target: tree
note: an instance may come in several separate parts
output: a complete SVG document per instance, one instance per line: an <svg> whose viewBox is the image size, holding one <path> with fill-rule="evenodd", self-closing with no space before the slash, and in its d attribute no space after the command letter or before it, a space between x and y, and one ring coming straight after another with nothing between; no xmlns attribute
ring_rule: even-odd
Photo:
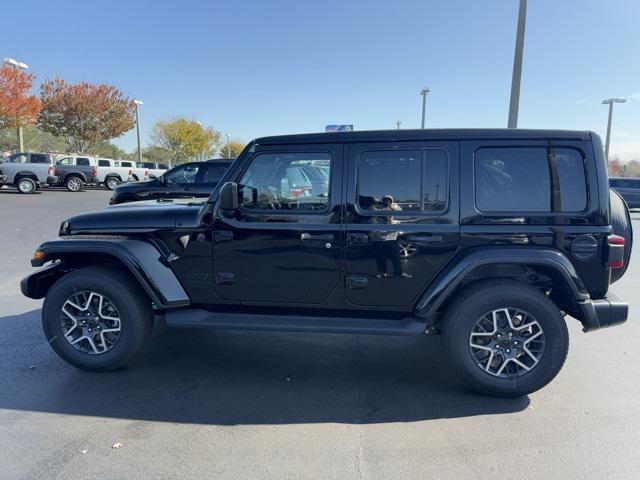
<svg viewBox="0 0 640 480"><path fill-rule="evenodd" d="M90 152L97 144L120 136L134 127L135 123L135 105L132 99L124 96L122 92L112 86L104 84L92 84L85 82L74 84L68 84L60 78L45 81L41 87L41 98L42 108L38 120L38 124L41 129L52 134L63 138L71 150L82 153Z"/></svg>
<svg viewBox="0 0 640 480"><path fill-rule="evenodd" d="M116 145L108 141L104 141L97 144L91 149L90 153L96 156L104 158L119 159L129 159L130 157L125 151Z"/></svg>
<svg viewBox="0 0 640 480"><path fill-rule="evenodd" d="M635 177L639 177L640 175L640 162L637 160L633 159L628 162L625 166L625 172L626 176Z"/></svg>
<svg viewBox="0 0 640 480"><path fill-rule="evenodd" d="M0 70L0 133L9 128L18 128L35 123L40 111L40 101L36 96L31 94L32 89L35 76L19 70L8 65L4 65Z"/></svg>
<svg viewBox="0 0 640 480"><path fill-rule="evenodd" d="M210 127L204 127L198 122L184 118L176 118L169 121L158 121L153 127L151 135L151 139L154 145L163 149L168 152L173 163L178 164L186 161L191 158L214 153L219 149L221 134Z"/></svg>
<svg viewBox="0 0 640 480"><path fill-rule="evenodd" d="M24 144L29 146L28 150L38 152L64 153L69 151L68 147L62 138L56 137L33 126L27 126L23 128ZM7 130L0 134L0 151L9 151L15 148L16 142L16 137L14 132Z"/></svg>
<svg viewBox="0 0 640 480"><path fill-rule="evenodd" d="M153 145L142 149L142 154L143 158L149 161L159 163L168 163L171 161L171 157L170 152L163 148ZM132 155L132 158L137 159L137 148Z"/></svg>
<svg viewBox="0 0 640 480"><path fill-rule="evenodd" d="M237 158L244 148L246 146L241 141L231 140L227 143L220 147L220 156L223 158L228 158L233 159Z"/></svg>
<svg viewBox="0 0 640 480"><path fill-rule="evenodd" d="M620 161L617 157L613 157L615 158L609 160L608 163L607 168L608 166L608 172L610 176L616 176L620 175L621 171L621 168Z"/></svg>

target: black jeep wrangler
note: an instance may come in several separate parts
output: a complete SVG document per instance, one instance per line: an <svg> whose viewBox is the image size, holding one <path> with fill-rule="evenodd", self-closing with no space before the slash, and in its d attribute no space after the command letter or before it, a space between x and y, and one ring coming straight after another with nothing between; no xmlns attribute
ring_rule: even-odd
<svg viewBox="0 0 640 480"><path fill-rule="evenodd" d="M568 351L568 331L563 317L570 314L587 332L626 321L629 306L608 293L609 285L621 277L628 265L632 243L630 216L624 202L609 186L600 137L589 131L477 130L398 130L295 135L263 138L251 142L227 172L209 199L198 202L164 200L113 206L98 212L79 215L61 223L59 240L42 244L35 253L31 265L44 268L22 280L22 293L31 298L45 298L42 313L44 332L53 349L70 364L90 371L112 370L130 362L150 335L155 320L177 327L393 335L442 334L447 353L466 381L480 393L508 396L527 394L545 386L560 371Z"/></svg>

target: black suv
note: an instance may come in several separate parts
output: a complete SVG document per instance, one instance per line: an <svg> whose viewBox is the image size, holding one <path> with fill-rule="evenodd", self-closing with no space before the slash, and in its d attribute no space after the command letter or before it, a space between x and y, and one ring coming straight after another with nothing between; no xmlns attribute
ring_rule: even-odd
<svg viewBox="0 0 640 480"><path fill-rule="evenodd" d="M609 179L609 184L611 188L617 191L622 197L630 208L640 208L640 178L620 177L614 177Z"/></svg>
<svg viewBox="0 0 640 480"><path fill-rule="evenodd" d="M80 368L97 371L111 370L129 363L148 338L155 320L163 319L169 326L229 329L392 335L442 334L447 353L466 381L480 393L509 396L528 394L547 384L560 371L568 351L568 334L564 316L571 315L589 332L626 321L629 307L608 292L609 284L621 277L628 264L632 241L629 213L622 199L609 189L601 142L595 133L584 131L485 130L382 131L312 134L261 138L249 143L209 198L200 202L151 202L78 215L62 223L59 234L65 239L42 244L34 254L32 266L50 265L22 280L22 293L31 298L45 298L41 317L48 342L64 360Z"/></svg>
<svg viewBox="0 0 640 480"><path fill-rule="evenodd" d="M166 198L193 197L209 197L216 186L230 165L232 161L222 159L181 164L168 171L159 177L149 181L124 184L116 188L110 200L111 205L147 200Z"/></svg>

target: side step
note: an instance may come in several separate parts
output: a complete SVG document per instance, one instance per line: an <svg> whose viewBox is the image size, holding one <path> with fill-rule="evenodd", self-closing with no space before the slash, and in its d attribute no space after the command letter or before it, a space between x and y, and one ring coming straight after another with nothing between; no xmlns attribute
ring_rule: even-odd
<svg viewBox="0 0 640 480"><path fill-rule="evenodd" d="M351 318L347 317L320 317L306 316L272 315L214 312L202 309L181 309L177 310L168 310L165 314L166 325L173 327L204 327L216 329L296 332L323 333L362 334L406 336L415 336L424 334L427 329L426 321L412 317L396 320Z"/></svg>

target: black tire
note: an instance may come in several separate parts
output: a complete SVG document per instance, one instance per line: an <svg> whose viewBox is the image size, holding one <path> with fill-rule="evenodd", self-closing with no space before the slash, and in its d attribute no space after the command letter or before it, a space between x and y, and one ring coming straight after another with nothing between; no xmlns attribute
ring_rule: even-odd
<svg viewBox="0 0 640 480"><path fill-rule="evenodd" d="M34 194L37 190L37 184L32 178L26 177L22 177L16 182L16 186L19 192L23 194Z"/></svg>
<svg viewBox="0 0 640 480"><path fill-rule="evenodd" d="M104 186L109 190L114 190L122 183L120 179L120 178L113 176L105 179Z"/></svg>
<svg viewBox="0 0 640 480"><path fill-rule="evenodd" d="M141 350L152 330L152 309L150 300L141 288L126 272L114 267L92 266L74 271L64 276L51 287L45 299L42 310L42 322L46 337L55 352L68 363L80 369L91 371L108 371L120 368L128 364ZM68 298L79 291L91 291L104 296L117 308L121 319L121 328L120 337L110 350L97 354L84 353L70 344L64 336L60 318L62 309Z"/></svg>
<svg viewBox="0 0 640 480"><path fill-rule="evenodd" d="M625 238L624 255L624 268L611 269L611 277L610 284L618 281L625 273L629 265L631 254L633 239L633 232L630 214L628 206L624 200L617 191L610 189L610 220L614 234Z"/></svg>
<svg viewBox="0 0 640 480"><path fill-rule="evenodd" d="M81 192L84 188L84 182L81 177L74 175L69 175L65 180L65 185L67 189L71 192Z"/></svg>
<svg viewBox="0 0 640 480"><path fill-rule="evenodd" d="M562 367L568 353L569 341L567 327L560 311L552 301L537 289L512 281L495 280L483 282L472 287L457 296L443 319L443 340L445 348L456 368L467 383L475 390L481 394L506 397L516 397L531 393L548 384L558 373ZM488 313L501 308L521 309L531 314L540 325L546 342L538 362L529 370L517 376L507 377L499 377L485 371L473 355L470 346L471 333L477 321Z"/></svg>

